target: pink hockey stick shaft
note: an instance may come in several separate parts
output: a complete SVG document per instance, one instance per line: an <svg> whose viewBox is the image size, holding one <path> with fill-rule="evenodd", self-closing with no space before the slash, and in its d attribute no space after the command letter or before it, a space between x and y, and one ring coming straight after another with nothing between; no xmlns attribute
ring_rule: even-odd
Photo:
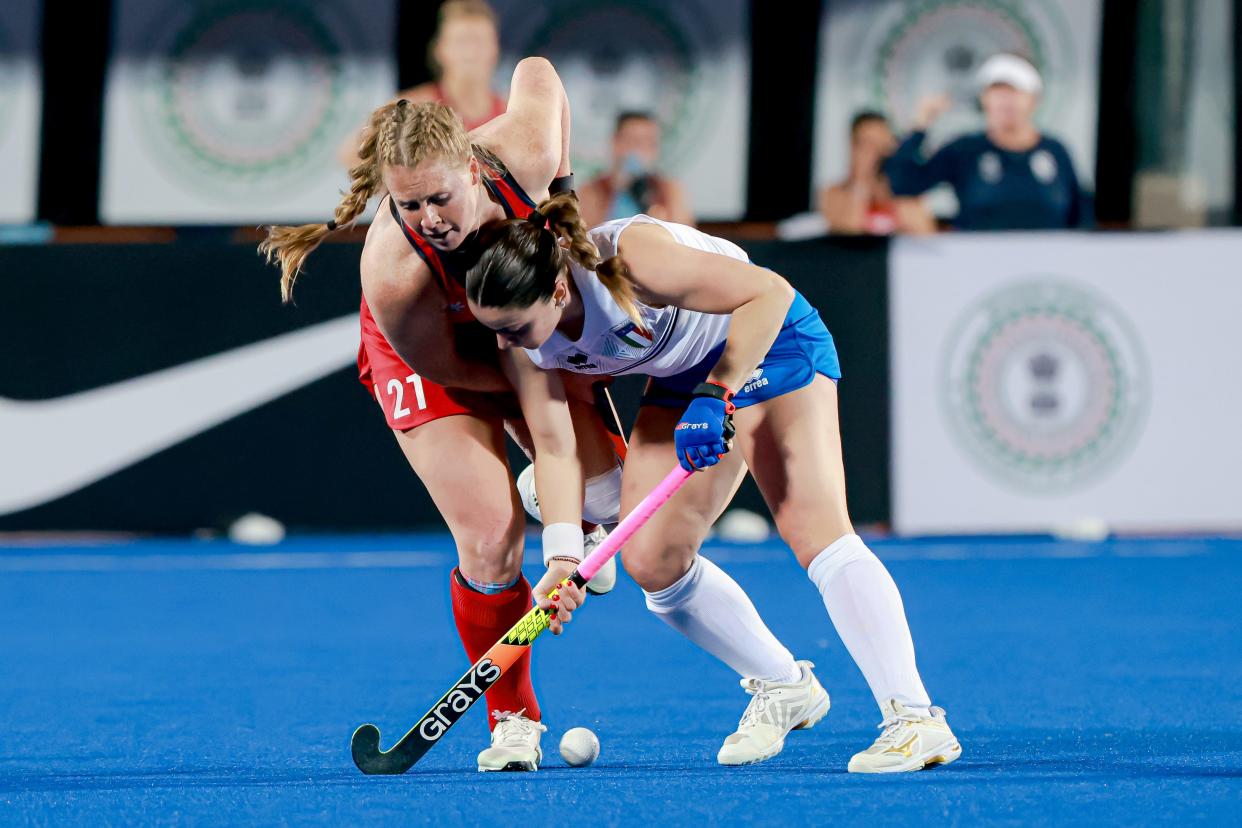
<svg viewBox="0 0 1242 828"><path fill-rule="evenodd" d="M619 523L602 543L583 560L572 577L580 585L584 584L596 575L598 571L673 495L693 473L677 466Z"/></svg>

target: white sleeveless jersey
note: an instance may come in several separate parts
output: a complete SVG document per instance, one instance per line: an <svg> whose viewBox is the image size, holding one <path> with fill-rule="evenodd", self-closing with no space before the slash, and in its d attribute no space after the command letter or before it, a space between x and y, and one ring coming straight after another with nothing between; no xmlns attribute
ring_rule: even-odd
<svg viewBox="0 0 1242 828"><path fill-rule="evenodd" d="M574 263L571 272L583 304L584 324L582 336L574 342L557 331L539 348L525 351L535 364L546 369L560 368L581 373L615 375L633 373L662 377L678 374L698 364L726 339L731 315L703 313L670 306L659 308L637 303L643 323L641 327L628 317L593 271L587 270ZM656 224L668 230L679 244L749 262L747 254L735 244L683 225L661 221L644 214L603 223L588 232L604 260L616 255L619 236L632 223Z"/></svg>

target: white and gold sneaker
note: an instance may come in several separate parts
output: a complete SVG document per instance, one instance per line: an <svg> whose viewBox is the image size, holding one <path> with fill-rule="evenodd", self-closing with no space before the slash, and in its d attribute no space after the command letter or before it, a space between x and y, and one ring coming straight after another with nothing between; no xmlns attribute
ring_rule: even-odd
<svg viewBox="0 0 1242 828"><path fill-rule="evenodd" d="M826 715L830 706L829 696L819 683L811 669L814 665L809 661L797 661L802 674L798 681L791 683L779 683L750 678L741 680L742 688L753 697L740 720L737 731L727 737L718 754L718 762L723 765L743 765L764 761L780 753L783 748L785 736L793 729L806 729L812 727Z"/></svg>
<svg viewBox="0 0 1242 828"><path fill-rule="evenodd" d="M537 771L542 758L540 743L541 734L547 730L546 726L525 717L524 710L516 713L498 711L494 713L497 723L491 735L491 746L478 754L478 771Z"/></svg>
<svg viewBox="0 0 1242 828"><path fill-rule="evenodd" d="M930 708L930 717L911 711L893 698L884 705L885 718L880 726L882 733L870 748L854 755L847 766L850 773L895 773L921 770L933 766L951 763L961 755L960 744L947 724L944 710L934 706Z"/></svg>

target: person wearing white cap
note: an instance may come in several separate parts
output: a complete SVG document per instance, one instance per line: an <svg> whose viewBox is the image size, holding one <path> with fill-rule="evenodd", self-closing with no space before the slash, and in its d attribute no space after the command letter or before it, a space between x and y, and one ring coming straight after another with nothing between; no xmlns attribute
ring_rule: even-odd
<svg viewBox="0 0 1242 828"><path fill-rule="evenodd" d="M914 197L944 182L952 185L959 203L959 213L951 225L961 230L1007 230L1085 228L1092 225L1092 211L1089 197L1082 190L1067 151L1061 142L1041 132L1034 119L1044 82L1033 64L1013 54L997 54L984 61L977 74L979 101L985 120L985 131L958 137L927 158L922 153L928 127L953 104L945 94L921 100L912 132L885 165L894 195Z"/></svg>

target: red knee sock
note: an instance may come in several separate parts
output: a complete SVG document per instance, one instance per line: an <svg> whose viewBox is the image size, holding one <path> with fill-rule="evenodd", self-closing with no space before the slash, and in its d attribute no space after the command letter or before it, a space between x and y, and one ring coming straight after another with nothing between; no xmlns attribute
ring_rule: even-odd
<svg viewBox="0 0 1242 828"><path fill-rule="evenodd" d="M513 586L499 593L485 594L468 587L458 570L454 569L450 578L453 614L460 637L471 663L477 661L532 607L531 586L521 575ZM541 714L530 676L530 654L529 650L486 693L489 728L495 728L495 711L517 712L524 709L526 717L536 721L540 720Z"/></svg>

